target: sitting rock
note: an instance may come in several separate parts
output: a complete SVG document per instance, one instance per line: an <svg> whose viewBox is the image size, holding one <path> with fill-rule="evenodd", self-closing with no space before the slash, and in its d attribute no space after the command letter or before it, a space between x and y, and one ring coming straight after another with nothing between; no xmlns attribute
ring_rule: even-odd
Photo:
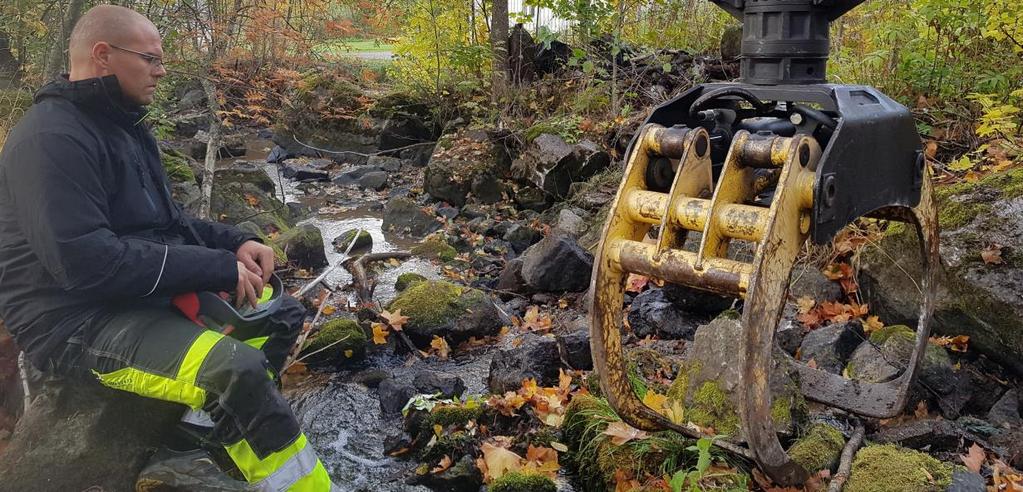
<svg viewBox="0 0 1023 492"><path fill-rule="evenodd" d="M522 279L533 289L544 292L580 292L588 289L593 263L593 256L578 246L574 239L565 236L549 235L523 252Z"/></svg>
<svg viewBox="0 0 1023 492"><path fill-rule="evenodd" d="M653 335L663 339L691 339L700 323L708 321L706 318L698 317L683 311L669 299L663 289L655 288L641 293L633 301L628 310L628 320L635 336L642 339Z"/></svg>
<svg viewBox="0 0 1023 492"><path fill-rule="evenodd" d="M372 249L373 241L371 233L366 230L349 229L335 238L332 242L335 251L343 253L351 246L351 252L368 251ZM356 239L356 233L358 233L358 237ZM354 239L354 245L351 244Z"/></svg>
<svg viewBox="0 0 1023 492"><path fill-rule="evenodd" d="M389 173L398 173L402 168L402 161L399 159L394 157L379 155L373 155L368 158L367 165L379 168L382 171Z"/></svg>
<svg viewBox="0 0 1023 492"><path fill-rule="evenodd" d="M29 408L19 421L10 440L0 458L0 472L5 490L135 490L136 479L155 449L169 443L173 429L186 409L183 405L139 397L133 394L103 387L93 381L79 382L50 380L37 393Z"/></svg>
<svg viewBox="0 0 1023 492"><path fill-rule="evenodd" d="M473 337L480 338L496 334L505 323L493 302L488 296L479 290L462 287L445 281L427 281L414 284L396 297L388 306L388 310L392 312L401 309L403 315L411 318L402 330L420 346L427 346L435 336L447 339L452 345Z"/></svg>
<svg viewBox="0 0 1023 492"><path fill-rule="evenodd" d="M539 386L553 386L558 383L560 360L558 345L557 341L552 337L528 333L523 336L523 342L517 347L502 350L495 354L491 362L489 374L487 381L489 390L493 393L498 394L518 390L526 379L534 378Z"/></svg>
<svg viewBox="0 0 1023 492"><path fill-rule="evenodd" d="M497 284L495 288L500 291L516 294L530 295L536 291L528 285L522 277L522 271L523 259L520 257L508 261L499 276Z"/></svg>
<svg viewBox="0 0 1023 492"><path fill-rule="evenodd" d="M446 241L441 235L432 235L423 242L413 247L410 251L413 255L426 259L434 260L438 260L442 262L448 262L454 260L457 255L457 251L451 246Z"/></svg>
<svg viewBox="0 0 1023 492"><path fill-rule="evenodd" d="M835 374L841 374L849 357L865 338L861 323L857 321L842 322L822 327L809 332L803 339L800 349L800 361L809 363L812 359L818 369Z"/></svg>
<svg viewBox="0 0 1023 492"><path fill-rule="evenodd" d="M324 248L322 235L319 228L311 224L303 224L283 232L273 240L273 245L286 254L288 261L293 262L298 268L312 269L321 268L329 265Z"/></svg>
<svg viewBox="0 0 1023 492"><path fill-rule="evenodd" d="M792 282L789 293L792 298L809 298L818 302L827 301L837 301L842 299L845 295L839 283L831 280L824 276L822 272L816 268L809 266L801 266L793 270L792 277Z"/></svg>
<svg viewBox="0 0 1023 492"><path fill-rule="evenodd" d="M1023 418L1021 418L1021 399L1019 394L1019 390L1013 389L1006 392L991 409L987 415L986 420L996 427L1007 428L1005 429L1023 427Z"/></svg>
<svg viewBox="0 0 1023 492"><path fill-rule="evenodd" d="M365 357L367 338L365 333L355 320L347 319L334 319L324 324L320 329L311 339L308 345L303 349L302 353L310 363L339 366L351 361L358 361Z"/></svg>
<svg viewBox="0 0 1023 492"><path fill-rule="evenodd" d="M428 280L425 276L412 272L407 272L398 276L395 283L395 290L399 292L403 291L416 284Z"/></svg>
<svg viewBox="0 0 1023 492"><path fill-rule="evenodd" d="M437 220L437 216L426 212L419 206L407 198L400 197L390 199L385 206L382 226L383 230L419 237L423 237L440 229L443 225Z"/></svg>
<svg viewBox="0 0 1023 492"><path fill-rule="evenodd" d="M384 414L391 415L399 413L413 396L418 394L431 395L440 393L440 398L450 399L459 397L466 389L464 382L459 377L447 373L432 371L424 371L416 375L412 382L405 378L390 377L380 382L378 386L378 393L381 409Z"/></svg>
<svg viewBox="0 0 1023 492"><path fill-rule="evenodd" d="M436 148L424 173L424 189L433 199L459 206L464 205L473 188L474 181L483 176L498 178L504 177L508 172L510 161L507 151L502 143L491 139L486 132L476 131L464 131L452 136L446 136ZM495 197L485 196L490 199Z"/></svg>
<svg viewBox="0 0 1023 492"><path fill-rule="evenodd" d="M365 174L359 178L358 183L359 187L367 190L380 191L387 187L389 175L385 172L381 171L373 171Z"/></svg>

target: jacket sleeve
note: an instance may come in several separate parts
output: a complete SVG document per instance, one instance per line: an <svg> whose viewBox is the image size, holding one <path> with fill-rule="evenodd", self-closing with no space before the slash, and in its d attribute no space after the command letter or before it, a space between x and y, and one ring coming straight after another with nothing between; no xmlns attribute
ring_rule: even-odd
<svg viewBox="0 0 1023 492"><path fill-rule="evenodd" d="M262 242L258 236L241 230L234 226L226 224L198 219L182 209L182 221L190 226L204 243L209 247L228 251L234 253L245 242L251 240Z"/></svg>
<svg viewBox="0 0 1023 492"><path fill-rule="evenodd" d="M32 250L46 269L66 291L101 300L122 300L158 294L171 294L201 290L233 290L237 282L237 260L232 252L191 245L170 245L129 236L119 237L111 230L107 200L100 164L93 149L87 144L71 135L60 133L41 133L22 141L13 149L4 172L19 224Z"/></svg>

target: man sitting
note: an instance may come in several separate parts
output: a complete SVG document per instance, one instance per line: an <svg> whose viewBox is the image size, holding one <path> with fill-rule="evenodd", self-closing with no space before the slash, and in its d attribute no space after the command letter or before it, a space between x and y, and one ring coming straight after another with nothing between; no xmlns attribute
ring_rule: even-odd
<svg viewBox="0 0 1023 492"><path fill-rule="evenodd" d="M71 74L39 89L34 104L8 136L0 157L0 315L35 367L71 378L87 378L113 388L209 411L215 424L211 438L220 443L249 483L244 489L268 490L325 491L333 488L327 473L301 430L288 403L279 392L275 380L300 329L306 311L292 298L266 322L263 335L243 342L199 326L172 307L171 299L178 294L200 291L236 291L238 304L255 305L274 268L272 250L234 227L193 219L172 200L156 142L143 122L144 106L152 103L158 81L166 74L160 36L155 26L142 15L122 7L102 5L87 11L75 27L70 40ZM227 488L230 479L209 468L209 483Z"/></svg>

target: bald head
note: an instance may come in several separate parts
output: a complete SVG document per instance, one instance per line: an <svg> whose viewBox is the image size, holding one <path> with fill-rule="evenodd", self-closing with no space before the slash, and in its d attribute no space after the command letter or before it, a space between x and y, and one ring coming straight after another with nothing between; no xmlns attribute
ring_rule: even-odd
<svg viewBox="0 0 1023 492"><path fill-rule="evenodd" d="M152 94L156 86L156 81L166 73L160 61L163 55L160 35L154 24L144 16L128 8L112 5L99 5L84 13L73 29L69 43L70 67L70 80L74 81L111 75L116 75L124 95L132 102L145 105L152 102Z"/></svg>

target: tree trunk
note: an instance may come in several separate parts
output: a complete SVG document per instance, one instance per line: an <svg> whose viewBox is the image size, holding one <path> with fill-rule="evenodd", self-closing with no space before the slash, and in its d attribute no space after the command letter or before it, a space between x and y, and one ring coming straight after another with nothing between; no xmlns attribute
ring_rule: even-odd
<svg viewBox="0 0 1023 492"><path fill-rule="evenodd" d="M492 101L497 104L504 92L507 79L507 65L508 53L507 46L509 30L508 0L494 0L492 8L492 14L490 38L491 43L493 63L492 84Z"/></svg>
<svg viewBox="0 0 1023 492"><path fill-rule="evenodd" d="M81 15L86 0L70 0L69 4L62 23L62 28L58 38L54 40L50 50L44 74L48 80L55 78L63 73L66 67L66 54L71 32Z"/></svg>
<svg viewBox="0 0 1023 492"><path fill-rule="evenodd" d="M0 30L0 87L7 87L15 85L20 77L20 65L17 59L13 55L11 48L10 37L6 31Z"/></svg>
<svg viewBox="0 0 1023 492"><path fill-rule="evenodd" d="M220 109L215 86L212 80L207 76L202 79L202 84L207 100L208 109L210 116L209 139L203 168L199 215L201 219L213 220L211 212L211 201L215 167L221 140L222 126L218 113Z"/></svg>

